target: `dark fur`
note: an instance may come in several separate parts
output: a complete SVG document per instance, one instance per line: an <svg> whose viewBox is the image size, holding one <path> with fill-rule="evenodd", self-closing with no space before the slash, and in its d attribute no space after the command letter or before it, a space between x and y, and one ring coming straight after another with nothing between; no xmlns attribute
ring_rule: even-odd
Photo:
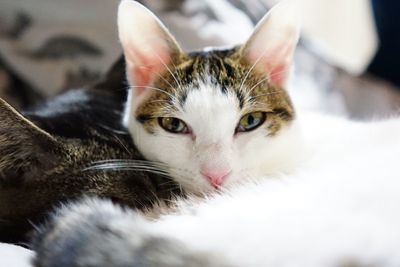
<svg viewBox="0 0 400 267"><path fill-rule="evenodd" d="M147 172L127 170L84 170L95 161L113 159L144 159L133 145L130 137L121 124L121 116L126 95L124 63L122 58L113 68L104 80L88 89L70 91L38 107L22 113L24 118L3 101L0 102L0 242L26 242L27 235L34 227L45 219L49 211L62 202L78 199L85 195L91 195L110 198L114 201L131 207L143 209L162 199L168 199L173 192L178 193L174 184L167 178Z"/></svg>

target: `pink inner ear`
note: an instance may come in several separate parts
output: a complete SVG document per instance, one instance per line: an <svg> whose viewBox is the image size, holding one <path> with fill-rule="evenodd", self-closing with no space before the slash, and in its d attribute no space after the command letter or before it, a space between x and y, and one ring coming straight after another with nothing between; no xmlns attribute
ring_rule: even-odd
<svg viewBox="0 0 400 267"><path fill-rule="evenodd" d="M132 71L132 75L134 80L133 82L135 87L133 88L135 95L139 95L144 92L147 88L146 87L150 85L152 78L151 74L153 73L154 66L144 66L142 67L134 67Z"/></svg>
<svg viewBox="0 0 400 267"><path fill-rule="evenodd" d="M131 83L134 87L133 88L135 95L139 95L148 89L149 85L150 87L155 78L163 73L167 69L167 65L170 63L171 59L168 49L165 47L159 47L158 50L156 46L151 51L139 49L135 47L131 47L126 55L126 58L128 66L128 73Z"/></svg>
<svg viewBox="0 0 400 267"><path fill-rule="evenodd" d="M284 86L288 76L289 67L286 65L278 65L273 68L269 70L269 84L271 84L273 86Z"/></svg>
<svg viewBox="0 0 400 267"><path fill-rule="evenodd" d="M259 69L267 74L269 78L268 83L273 86L277 86L281 87L284 86L287 80L289 73L292 54L292 47L288 44L264 51L260 48L255 49L248 55L251 61L256 63ZM262 54L261 59L260 54Z"/></svg>

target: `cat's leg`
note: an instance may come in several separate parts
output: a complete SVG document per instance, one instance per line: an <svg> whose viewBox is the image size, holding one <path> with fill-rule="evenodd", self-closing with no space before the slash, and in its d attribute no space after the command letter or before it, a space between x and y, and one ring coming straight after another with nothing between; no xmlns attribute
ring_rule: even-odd
<svg viewBox="0 0 400 267"><path fill-rule="evenodd" d="M107 201L89 199L80 203L62 208L57 213L51 222L46 225L38 235L34 243L34 248L37 253L34 263L35 267L115 267L145 267L149 266L178 267L197 267L204 266L217 267L229 266L222 263L215 257L192 251L176 240L158 237L151 232L152 223L134 212L120 208Z"/></svg>

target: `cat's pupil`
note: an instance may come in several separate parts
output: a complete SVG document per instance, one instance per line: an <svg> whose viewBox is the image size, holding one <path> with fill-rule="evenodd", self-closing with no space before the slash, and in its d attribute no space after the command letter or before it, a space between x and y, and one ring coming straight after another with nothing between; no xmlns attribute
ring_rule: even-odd
<svg viewBox="0 0 400 267"><path fill-rule="evenodd" d="M251 114L250 116L249 114L247 123L249 126L253 125L254 121L255 123L255 119Z"/></svg>
<svg viewBox="0 0 400 267"><path fill-rule="evenodd" d="M236 132L241 132L250 131L255 129L261 125L262 125L266 118L266 114L263 112L254 112L246 115L241 118L238 125L236 129Z"/></svg>
<svg viewBox="0 0 400 267"><path fill-rule="evenodd" d="M171 122L171 129L172 131L176 131L180 130L180 125L181 123L179 119L173 118Z"/></svg>

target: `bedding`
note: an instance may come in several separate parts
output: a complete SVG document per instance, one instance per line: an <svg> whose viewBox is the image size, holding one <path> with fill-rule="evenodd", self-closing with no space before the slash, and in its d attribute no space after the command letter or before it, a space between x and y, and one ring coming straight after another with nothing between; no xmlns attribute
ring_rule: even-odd
<svg viewBox="0 0 400 267"><path fill-rule="evenodd" d="M0 243L0 267L30 267L31 265L30 261L34 254L33 252L29 250L16 245L4 244Z"/></svg>

